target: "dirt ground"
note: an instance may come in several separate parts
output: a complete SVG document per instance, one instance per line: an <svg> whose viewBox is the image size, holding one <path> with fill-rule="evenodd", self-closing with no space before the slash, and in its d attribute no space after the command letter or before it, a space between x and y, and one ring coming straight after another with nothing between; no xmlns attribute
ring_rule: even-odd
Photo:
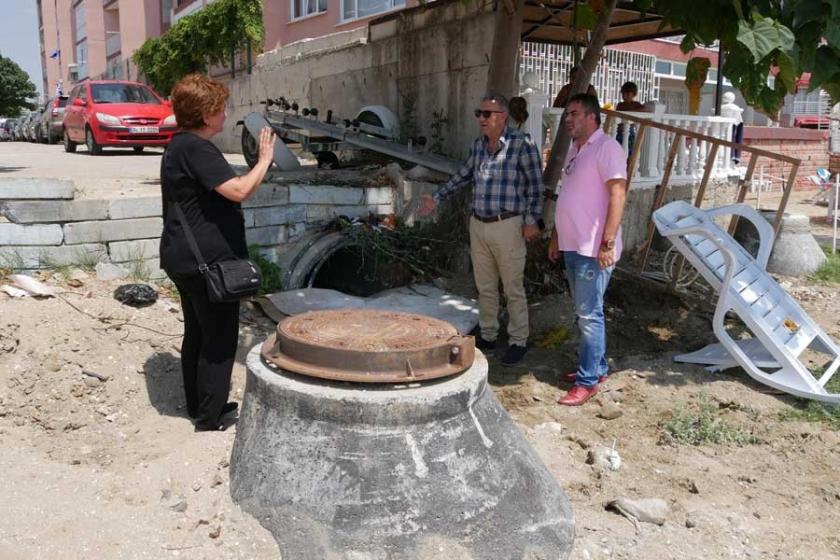
<svg viewBox="0 0 840 560"><path fill-rule="evenodd" d="M770 558L787 559L840 559L840 480L835 467L840 456L840 434L821 423L780 420L781 413L801 406L801 402L754 383L736 369L719 375L670 361L673 355L711 342L709 309L692 307L671 296L645 290L635 282L617 277L609 294L608 324L614 372L597 401L576 409L554 404L569 385L557 382L558 374L574 367L574 336L553 350L532 348L522 368L504 369L491 359L490 379L494 391L569 496L575 510L577 539L572 559ZM182 319L177 303L164 292L156 304L139 310L119 304L111 295L118 284L85 277L73 288L58 274L46 281L65 290L57 299L12 299L0 293L0 472L0 558L6 560L54 558L185 558L266 559L280 556L271 536L231 501L227 465L236 426L223 433L196 433L185 414L178 361ZM672 445L664 442L662 425L678 410L693 411L701 398L713 405L719 418L752 434L760 443L744 445ZM836 340L840 338L837 286L810 286L793 280L789 289ZM604 509L605 502L618 497L666 499L670 509L664 525L639 524ZM259 311L246 305L242 313L241 352L234 371L233 398L241 400L244 383L243 355L274 326ZM587 451L597 445L614 446L624 461L619 471L600 472L586 463ZM613 421L597 417L611 401L623 414Z"/></svg>

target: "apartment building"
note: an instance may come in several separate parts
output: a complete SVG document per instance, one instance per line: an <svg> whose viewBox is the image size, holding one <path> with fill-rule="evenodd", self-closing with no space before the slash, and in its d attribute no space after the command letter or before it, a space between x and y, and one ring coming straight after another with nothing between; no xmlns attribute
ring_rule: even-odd
<svg viewBox="0 0 840 560"><path fill-rule="evenodd" d="M132 77L130 55L149 37L159 36L168 28L172 12L172 0L36 0L38 6L41 55L45 92L52 96L60 81L65 92L69 90L70 84L81 79L106 75L117 78L136 79L136 68Z"/></svg>

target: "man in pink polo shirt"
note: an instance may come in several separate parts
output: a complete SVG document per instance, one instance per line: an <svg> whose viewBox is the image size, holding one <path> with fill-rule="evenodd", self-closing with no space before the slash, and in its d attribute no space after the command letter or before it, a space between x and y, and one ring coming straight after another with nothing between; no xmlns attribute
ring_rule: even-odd
<svg viewBox="0 0 840 560"><path fill-rule="evenodd" d="M622 246L620 225L626 197L626 157L620 144L600 130L600 108L596 97L586 94L577 94L568 101L564 122L573 141L564 166L562 184L556 203L555 225L548 251L548 258L554 263L562 250L581 335L579 349L579 363L577 371L566 375L566 380L574 382L574 386L558 403L575 407L582 404L598 392L598 385L608 374L603 298L613 269L621 254Z"/></svg>

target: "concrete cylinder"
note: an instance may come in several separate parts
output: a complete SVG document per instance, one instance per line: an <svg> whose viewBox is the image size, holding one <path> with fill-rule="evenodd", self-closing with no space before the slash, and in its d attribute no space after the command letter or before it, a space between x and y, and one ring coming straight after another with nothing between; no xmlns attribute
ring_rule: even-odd
<svg viewBox="0 0 840 560"><path fill-rule="evenodd" d="M247 357L247 383L231 461L231 493L234 500L275 535L283 557L298 560L549 560L567 559L574 541L573 515L568 499L487 386L487 360L478 352L473 366L463 374L433 382L406 386L336 383L298 375L268 367L255 347Z"/></svg>
<svg viewBox="0 0 840 560"><path fill-rule="evenodd" d="M810 231L810 221L808 215L784 213L783 217L780 232L775 241L767 266L768 272L798 277L806 276L816 271L827 259L824 253ZM753 225L746 219L740 219L734 236L753 256L757 254L759 243L758 233ZM776 212L764 211L760 214L772 224L775 222Z"/></svg>

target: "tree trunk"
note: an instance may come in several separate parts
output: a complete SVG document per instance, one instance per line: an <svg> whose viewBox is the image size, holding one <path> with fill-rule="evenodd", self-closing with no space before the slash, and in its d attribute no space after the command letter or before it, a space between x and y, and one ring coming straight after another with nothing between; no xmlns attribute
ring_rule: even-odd
<svg viewBox="0 0 840 560"><path fill-rule="evenodd" d="M494 16L494 36L487 82L487 90L496 93L501 94L509 98L517 93L515 88L517 73L517 64L524 8L524 0L499 0Z"/></svg>
<svg viewBox="0 0 840 560"><path fill-rule="evenodd" d="M580 69L572 86L571 95L586 92L592 75L597 65L607 37L607 32L618 0L606 0L591 38L580 64ZM560 177L561 172L570 143L570 138L564 126L561 126L556 135L552 146L551 155L543 176L544 183L550 191L554 192ZM544 208L544 220L548 229L554 226L554 202L547 199Z"/></svg>

